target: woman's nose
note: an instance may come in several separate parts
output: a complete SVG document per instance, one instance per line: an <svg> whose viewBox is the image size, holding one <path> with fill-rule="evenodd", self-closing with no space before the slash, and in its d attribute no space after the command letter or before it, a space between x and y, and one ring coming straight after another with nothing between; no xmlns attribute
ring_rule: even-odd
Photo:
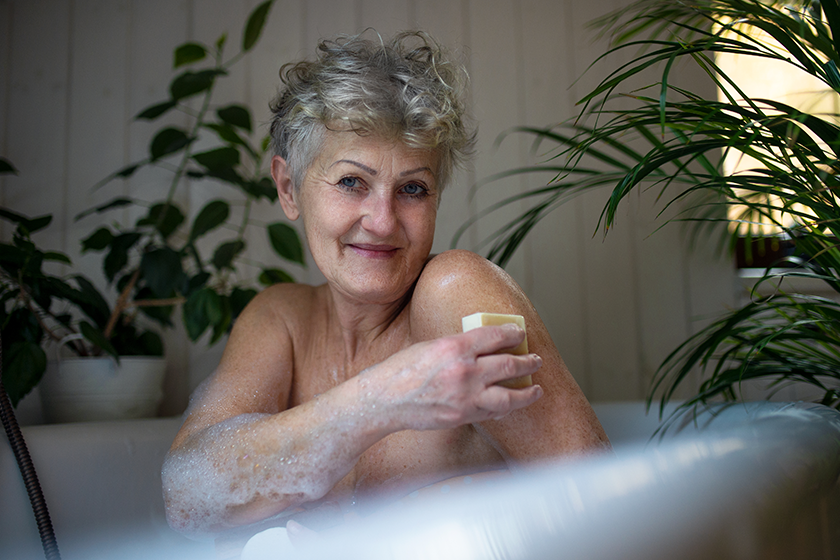
<svg viewBox="0 0 840 560"><path fill-rule="evenodd" d="M381 238L387 237L395 231L397 224L397 218L395 205L395 201L392 196L378 194L369 197L366 203L365 214L362 220L362 226L368 231Z"/></svg>

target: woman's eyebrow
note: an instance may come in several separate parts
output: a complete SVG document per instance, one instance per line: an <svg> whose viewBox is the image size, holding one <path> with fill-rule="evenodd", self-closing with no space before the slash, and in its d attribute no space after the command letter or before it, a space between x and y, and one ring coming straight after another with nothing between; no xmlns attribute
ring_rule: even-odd
<svg viewBox="0 0 840 560"><path fill-rule="evenodd" d="M330 167L340 163L348 163L356 166L360 168L368 173L372 175L377 175L378 173L376 170L354 160L342 159L343 160L338 160L333 163Z"/></svg>
<svg viewBox="0 0 840 560"><path fill-rule="evenodd" d="M334 162L330 167L340 163L347 163L358 167L370 174L374 176L378 174L378 171L366 165L354 160L342 159ZM422 166L417 168L401 172L398 176L402 177L416 173L425 171L433 175L434 174L429 166Z"/></svg>
<svg viewBox="0 0 840 560"><path fill-rule="evenodd" d="M409 175L420 172L425 171L433 175L432 171L429 167L425 166L418 168L401 172L400 175L401 177Z"/></svg>

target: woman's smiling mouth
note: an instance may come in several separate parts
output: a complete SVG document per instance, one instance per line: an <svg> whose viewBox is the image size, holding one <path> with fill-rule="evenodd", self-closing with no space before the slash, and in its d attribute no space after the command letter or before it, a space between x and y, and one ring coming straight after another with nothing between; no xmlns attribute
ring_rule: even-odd
<svg viewBox="0 0 840 560"><path fill-rule="evenodd" d="M392 245L359 243L357 244L347 244L346 246L352 249L356 254L368 258L376 258L383 259L392 257L398 249L398 247Z"/></svg>

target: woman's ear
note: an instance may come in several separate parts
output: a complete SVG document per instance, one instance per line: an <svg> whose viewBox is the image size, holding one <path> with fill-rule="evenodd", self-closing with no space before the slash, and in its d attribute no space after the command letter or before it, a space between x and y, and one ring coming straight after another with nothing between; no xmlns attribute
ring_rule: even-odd
<svg viewBox="0 0 840 560"><path fill-rule="evenodd" d="M293 221L299 217L300 211L295 200L295 190L287 162L282 157L275 155L271 161L271 174L276 186L281 206L287 218Z"/></svg>

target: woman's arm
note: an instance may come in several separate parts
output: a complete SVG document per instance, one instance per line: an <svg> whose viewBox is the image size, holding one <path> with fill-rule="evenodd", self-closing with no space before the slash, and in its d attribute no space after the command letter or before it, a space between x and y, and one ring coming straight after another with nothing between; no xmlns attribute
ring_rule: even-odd
<svg viewBox="0 0 840 560"><path fill-rule="evenodd" d="M485 420L532 404L541 394L539 387L513 393L493 385L495 381L534 373L541 363L533 356L491 355L497 350L519 344L524 335L520 329L499 327L415 344L308 402L285 410L293 378L293 348L284 317L286 313L274 289L257 297L236 324L217 372L195 395L184 424L166 459L162 473L168 520L173 527L193 535L210 534L270 517L325 496L352 468L365 450L390 433L406 429L441 429Z"/></svg>
<svg viewBox="0 0 840 560"><path fill-rule="evenodd" d="M287 409L293 376L293 348L286 318L296 312L287 302L299 302L305 294L288 292L299 288L284 286L261 293L237 321L217 371L194 395L184 423L167 456L162 473L167 516L171 525L180 531L196 535L215 533L266 518L302 504L320 499L348 472L362 451L386 434L383 426L361 421L358 383L351 380L300 406Z"/></svg>
<svg viewBox="0 0 840 560"><path fill-rule="evenodd" d="M530 406L513 411L502 419L475 423L476 430L501 452L509 464L552 457L584 454L611 449L609 441L590 405L564 363L536 310L513 279L502 269L474 253L458 250L444 252L432 259L424 270L415 291L411 320L413 332L421 339L432 339L461 331L461 318L476 312L484 312L521 315L525 318L529 350L542 358L542 368L533 375L533 382L543 388L544 396Z"/></svg>

